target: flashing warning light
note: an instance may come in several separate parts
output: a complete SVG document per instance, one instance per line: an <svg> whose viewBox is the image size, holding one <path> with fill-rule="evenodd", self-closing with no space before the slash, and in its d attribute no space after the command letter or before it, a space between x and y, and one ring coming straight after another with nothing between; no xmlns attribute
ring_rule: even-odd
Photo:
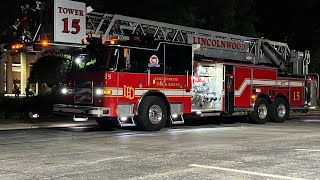
<svg viewBox="0 0 320 180"><path fill-rule="evenodd" d="M124 50L124 57L128 57L128 49L126 47Z"/></svg>
<svg viewBox="0 0 320 180"><path fill-rule="evenodd" d="M312 81L312 77L308 77L308 81L311 82Z"/></svg>
<svg viewBox="0 0 320 180"><path fill-rule="evenodd" d="M110 43L111 44L113 45L117 43L116 42L115 40L111 40Z"/></svg>
<svg viewBox="0 0 320 180"><path fill-rule="evenodd" d="M12 45L12 49L20 49L25 46L22 44L14 44L16 45Z"/></svg>
<svg viewBox="0 0 320 180"><path fill-rule="evenodd" d="M109 109L104 109L103 112L103 114L109 114L110 113Z"/></svg>
<svg viewBox="0 0 320 180"><path fill-rule="evenodd" d="M112 90L108 89L105 89L103 92L104 95L112 95Z"/></svg>
<svg viewBox="0 0 320 180"><path fill-rule="evenodd" d="M41 45L45 47L46 46L48 46L48 41L47 40L43 40L41 43Z"/></svg>
<svg viewBox="0 0 320 180"><path fill-rule="evenodd" d="M254 101L256 99L256 95L252 95L251 97Z"/></svg>

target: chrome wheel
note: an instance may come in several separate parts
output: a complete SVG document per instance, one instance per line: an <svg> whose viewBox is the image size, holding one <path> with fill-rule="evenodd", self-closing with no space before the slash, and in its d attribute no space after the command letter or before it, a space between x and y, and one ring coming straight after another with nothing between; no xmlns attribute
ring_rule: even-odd
<svg viewBox="0 0 320 180"><path fill-rule="evenodd" d="M265 119L267 116L267 110L268 112L267 107L265 104L261 104L258 108L258 115L260 119Z"/></svg>
<svg viewBox="0 0 320 180"><path fill-rule="evenodd" d="M152 124L159 124L159 121L160 123L163 117L163 113L161 107L158 105L152 105L149 110L149 119Z"/></svg>
<svg viewBox="0 0 320 180"><path fill-rule="evenodd" d="M283 118L286 114L286 108L284 104L279 104L277 108L277 113L279 118Z"/></svg>

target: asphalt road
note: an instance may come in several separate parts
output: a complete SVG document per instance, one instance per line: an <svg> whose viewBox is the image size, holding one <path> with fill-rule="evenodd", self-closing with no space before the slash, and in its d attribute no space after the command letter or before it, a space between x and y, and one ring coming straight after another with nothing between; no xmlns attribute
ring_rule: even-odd
<svg viewBox="0 0 320 180"><path fill-rule="evenodd" d="M251 179L320 179L320 113L312 113L301 116L292 116L291 120L281 124L271 123L261 125L224 121L204 121L203 123L165 128L158 132L145 132L132 129L116 129L103 130L92 124L69 124L65 126L58 124L32 129L0 131L0 180L12 179L16 180L27 179L33 180L38 179L108 179L112 180L119 179L126 179L131 180L140 179L144 180L155 179L175 180L180 179L230 179L234 180Z"/></svg>

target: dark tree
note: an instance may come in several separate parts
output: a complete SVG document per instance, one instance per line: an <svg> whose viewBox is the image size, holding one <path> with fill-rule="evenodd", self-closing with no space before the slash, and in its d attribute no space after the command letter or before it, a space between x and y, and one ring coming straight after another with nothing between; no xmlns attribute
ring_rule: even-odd
<svg viewBox="0 0 320 180"><path fill-rule="evenodd" d="M52 87L56 85L62 84L66 82L66 73L68 72L68 68L70 63L70 60L66 58L57 56L45 56L43 57L38 59L38 61L33 65L32 70L30 74L29 81L31 83L45 83L50 87Z"/></svg>
<svg viewBox="0 0 320 180"><path fill-rule="evenodd" d="M290 48L298 50L303 51L307 49L311 51L311 63L310 70L313 72L320 72L320 23L318 20L320 17L318 10L320 6L320 1L315 0L301 1L281 1L273 0L265 1L259 0L256 2L257 6L257 16L260 18L256 25L258 31L266 38L271 39L276 41L280 41L287 42Z"/></svg>

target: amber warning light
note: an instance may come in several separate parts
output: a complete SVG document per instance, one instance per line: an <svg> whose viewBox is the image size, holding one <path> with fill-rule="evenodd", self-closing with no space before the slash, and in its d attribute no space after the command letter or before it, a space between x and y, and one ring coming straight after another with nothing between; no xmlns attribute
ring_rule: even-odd
<svg viewBox="0 0 320 180"><path fill-rule="evenodd" d="M48 41L44 40L42 42L41 40L41 45L45 47L48 46Z"/></svg>
<svg viewBox="0 0 320 180"><path fill-rule="evenodd" d="M14 50L23 48L25 46L22 44L14 44L16 45L12 45L12 49Z"/></svg>
<svg viewBox="0 0 320 180"><path fill-rule="evenodd" d="M256 95L252 95L251 97L254 101L257 97Z"/></svg>

